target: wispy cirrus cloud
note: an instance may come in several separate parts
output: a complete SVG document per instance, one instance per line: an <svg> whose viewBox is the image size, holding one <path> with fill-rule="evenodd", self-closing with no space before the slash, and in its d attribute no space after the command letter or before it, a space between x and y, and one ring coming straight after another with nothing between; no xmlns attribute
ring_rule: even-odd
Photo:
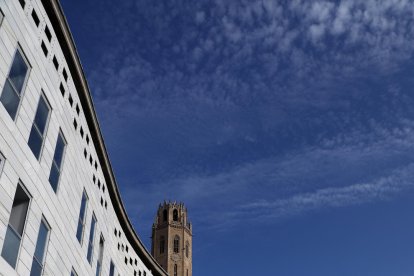
<svg viewBox="0 0 414 276"><path fill-rule="evenodd" d="M102 119L105 136L115 160L137 160L116 166L123 176L120 180L130 210L144 210L146 224L151 218L153 207L164 198L180 199L190 204L192 212L218 218L217 212L226 214L229 224L237 224L244 212L251 212L255 218L270 217L275 219L314 210L355 204L385 199L412 188L410 182L414 152L412 139L413 103L412 82L414 41L414 3L408 0L278 1L177 1L124 1L115 7L102 10L102 18L118 18L108 26L103 39L109 46L90 70L91 87ZM89 26L102 33L102 22L91 22ZM204 208L198 202L214 202L215 208ZM129 32L121 32L127 26Z"/></svg>

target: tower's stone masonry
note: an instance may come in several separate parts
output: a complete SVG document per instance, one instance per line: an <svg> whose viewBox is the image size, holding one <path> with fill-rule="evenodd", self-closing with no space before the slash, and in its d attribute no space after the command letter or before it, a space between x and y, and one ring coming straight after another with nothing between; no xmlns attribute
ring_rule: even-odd
<svg viewBox="0 0 414 276"><path fill-rule="evenodd" d="M159 206L152 230L152 254L158 263L167 271L170 276L192 276L192 226L188 219L188 213L183 203L169 202L162 203Z"/></svg>

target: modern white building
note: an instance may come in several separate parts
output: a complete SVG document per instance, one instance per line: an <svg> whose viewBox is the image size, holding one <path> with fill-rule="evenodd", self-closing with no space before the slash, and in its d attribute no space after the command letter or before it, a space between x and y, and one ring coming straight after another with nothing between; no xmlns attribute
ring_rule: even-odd
<svg viewBox="0 0 414 276"><path fill-rule="evenodd" d="M87 83L69 28L58 0L0 0L0 275L10 276L19 275L106 275L163 276L167 274L150 255L134 230L124 208L106 150Z"/></svg>

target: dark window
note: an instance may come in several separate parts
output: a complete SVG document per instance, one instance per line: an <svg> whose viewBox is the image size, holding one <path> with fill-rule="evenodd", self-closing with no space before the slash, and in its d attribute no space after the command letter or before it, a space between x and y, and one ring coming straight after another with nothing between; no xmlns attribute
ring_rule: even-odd
<svg viewBox="0 0 414 276"><path fill-rule="evenodd" d="M27 213L30 201L30 198L19 182L17 187L13 202L9 220L3 245L1 255L14 269L16 266L16 264L21 241L24 231Z"/></svg>
<svg viewBox="0 0 414 276"><path fill-rule="evenodd" d="M165 240L164 236L161 236L160 239L160 246L159 250L160 254L164 254L165 250Z"/></svg>
<svg viewBox="0 0 414 276"><path fill-rule="evenodd" d="M101 206L103 206L103 198L101 196L100 201Z"/></svg>
<svg viewBox="0 0 414 276"><path fill-rule="evenodd" d="M131 257L130 259L130 265L134 264L133 263L133 261Z"/></svg>
<svg viewBox="0 0 414 276"><path fill-rule="evenodd" d="M187 259L189 256L189 244L187 241L185 251Z"/></svg>
<svg viewBox="0 0 414 276"><path fill-rule="evenodd" d="M31 16L32 16L34 22L37 27L39 26L40 22L39 18L37 14L33 8L32 12Z"/></svg>
<svg viewBox="0 0 414 276"><path fill-rule="evenodd" d="M1 175L5 161L5 159L1 152L0 153L0 175Z"/></svg>
<svg viewBox="0 0 414 276"><path fill-rule="evenodd" d="M135 259L135 264L137 267L137 259Z"/></svg>
<svg viewBox="0 0 414 276"><path fill-rule="evenodd" d="M165 209L163 212L163 220L165 223L168 219L168 211Z"/></svg>
<svg viewBox="0 0 414 276"><path fill-rule="evenodd" d="M104 206L105 204L105 209L107 209L107 201L105 199L105 203Z"/></svg>
<svg viewBox="0 0 414 276"><path fill-rule="evenodd" d="M118 242L118 250L120 250L120 244Z"/></svg>
<svg viewBox="0 0 414 276"><path fill-rule="evenodd" d="M102 187L101 186L100 180L98 180L98 188Z"/></svg>
<svg viewBox="0 0 414 276"><path fill-rule="evenodd" d="M76 104L76 111L79 116L80 113L80 109L78 104Z"/></svg>
<svg viewBox="0 0 414 276"><path fill-rule="evenodd" d="M49 227L42 218L36 245L35 252L33 258L32 266L30 276L40 276L42 275L44 263L45 253L47 246L49 234Z"/></svg>
<svg viewBox="0 0 414 276"><path fill-rule="evenodd" d="M85 147L84 152L84 157L86 160L87 156L87 151Z"/></svg>
<svg viewBox="0 0 414 276"><path fill-rule="evenodd" d="M72 107L73 103L73 99L71 95L70 94L68 100L71 107Z"/></svg>
<svg viewBox="0 0 414 276"><path fill-rule="evenodd" d="M65 89L62 83L61 83L59 87L60 91L62 96L65 96Z"/></svg>
<svg viewBox="0 0 414 276"><path fill-rule="evenodd" d="M68 78L68 75L66 69L64 68L62 72L63 76L65 80L66 82Z"/></svg>
<svg viewBox="0 0 414 276"><path fill-rule="evenodd" d="M96 271L96 276L100 276L101 275L102 265L104 249L104 241L103 236L100 237L99 248L99 252Z"/></svg>
<svg viewBox="0 0 414 276"><path fill-rule="evenodd" d="M127 263L128 265L128 260L126 256L124 260L126 265Z"/></svg>
<svg viewBox="0 0 414 276"><path fill-rule="evenodd" d="M83 129L81 126L80 131L81 136L83 139L84 133Z"/></svg>
<svg viewBox="0 0 414 276"><path fill-rule="evenodd" d="M91 155L90 154L89 161L92 166L92 164L93 160Z"/></svg>
<svg viewBox="0 0 414 276"><path fill-rule="evenodd" d="M176 263L174 266L174 276L177 276L178 274L178 268Z"/></svg>
<svg viewBox="0 0 414 276"><path fill-rule="evenodd" d="M126 251L127 253L129 249L127 245L126 247ZM132 260L131 258L131 262L132 264Z"/></svg>
<svg viewBox="0 0 414 276"><path fill-rule="evenodd" d="M49 42L51 41L52 37L51 33L47 25L45 28L45 34Z"/></svg>
<svg viewBox="0 0 414 276"><path fill-rule="evenodd" d="M93 175L93 180L94 184L96 181L96 177L97 176ZM85 156L86 158L86 153ZM85 150L86 152L86 149Z"/></svg>
<svg viewBox="0 0 414 276"><path fill-rule="evenodd" d="M87 259L90 264L92 264L93 251L94 243L94 236L95 232L96 220L95 214L93 214L91 224L89 239L88 244Z"/></svg>
<svg viewBox="0 0 414 276"><path fill-rule="evenodd" d="M78 275L74 269L73 267L70 275L71 276L78 276Z"/></svg>
<svg viewBox="0 0 414 276"><path fill-rule="evenodd" d="M118 230L114 229L114 235L117 236L117 231Z"/></svg>
<svg viewBox="0 0 414 276"><path fill-rule="evenodd" d="M31 150L37 159L39 159L42 147L43 147L46 130L49 119L50 113L50 107L43 94L40 97L37 109L30 134L28 144Z"/></svg>
<svg viewBox="0 0 414 276"><path fill-rule="evenodd" d="M83 191L81 202L80 211L78 220L78 224L76 236L79 242L82 243L82 241L85 225L86 218L86 214L88 202L88 198L86 192L87 191Z"/></svg>
<svg viewBox="0 0 414 276"><path fill-rule="evenodd" d="M178 221L178 213L177 209L174 209L173 212L173 219L174 221Z"/></svg>
<svg viewBox="0 0 414 276"><path fill-rule="evenodd" d="M66 145L66 141L64 140L63 133L59 132L56 144L55 151L52 163L49 179L49 181L52 187L55 192L57 191L58 184L61 172L61 169Z"/></svg>
<svg viewBox="0 0 414 276"><path fill-rule="evenodd" d="M103 183L102 187L102 191L105 192L105 185Z"/></svg>
<svg viewBox="0 0 414 276"><path fill-rule="evenodd" d="M113 262L111 261L110 265L109 276L114 276L115 272L115 267Z"/></svg>
<svg viewBox="0 0 414 276"><path fill-rule="evenodd" d="M96 171L98 166L96 160L94 165L95 169Z"/></svg>
<svg viewBox="0 0 414 276"><path fill-rule="evenodd" d="M57 59L55 55L52 60L53 63L56 70L58 70L59 66L58 60Z"/></svg>
<svg viewBox="0 0 414 276"><path fill-rule="evenodd" d="M174 253L179 253L179 248L180 238L177 236L175 236L174 241L174 245L173 247Z"/></svg>
<svg viewBox="0 0 414 276"><path fill-rule="evenodd" d="M75 117L73 121L74 129L77 130L78 124L76 120L76 119ZM86 151L85 149L84 154Z"/></svg>
<svg viewBox="0 0 414 276"><path fill-rule="evenodd" d="M134 276L137 276L137 271L134 271Z"/></svg>
<svg viewBox="0 0 414 276"><path fill-rule="evenodd" d="M90 139L89 141L89 135L86 135L86 141L89 146ZM95 163L96 165L96 162Z"/></svg>
<svg viewBox="0 0 414 276"><path fill-rule="evenodd" d="M0 10L0 27L2 22L3 21L4 15L1 9Z"/></svg>
<svg viewBox="0 0 414 276"><path fill-rule="evenodd" d="M19 0L19 2L22 8L24 9L25 5L25 0Z"/></svg>
<svg viewBox="0 0 414 276"><path fill-rule="evenodd" d="M42 41L41 46L43 52L45 56L46 58L48 54L48 50L44 42L45 41Z"/></svg>
<svg viewBox="0 0 414 276"><path fill-rule="evenodd" d="M3 91L1 95L0 100L11 117L14 120L16 116L18 107L19 106L23 90L23 88L25 85L29 70L28 64L27 63L19 49L18 49L14 57L12 65L4 86Z"/></svg>

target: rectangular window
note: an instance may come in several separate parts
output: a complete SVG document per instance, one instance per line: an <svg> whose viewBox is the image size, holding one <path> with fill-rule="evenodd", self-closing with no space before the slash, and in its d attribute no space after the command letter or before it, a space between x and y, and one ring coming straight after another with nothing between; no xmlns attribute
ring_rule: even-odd
<svg viewBox="0 0 414 276"><path fill-rule="evenodd" d="M45 28L45 34L49 42L51 42L52 36L52 35L47 25Z"/></svg>
<svg viewBox="0 0 414 276"><path fill-rule="evenodd" d="M85 191L83 191L83 193L81 203L80 212L78 222L78 226L76 236L79 242L82 243L83 236L86 218L86 212L88 203L88 199L87 195Z"/></svg>
<svg viewBox="0 0 414 276"><path fill-rule="evenodd" d="M21 241L25 227L26 218L29 206L30 201L30 197L24 189L20 183L19 183L16 190L15 196L13 202L8 225L5 237L1 255L14 269L16 266Z"/></svg>
<svg viewBox="0 0 414 276"><path fill-rule="evenodd" d="M29 70L28 64L20 50L21 49L17 49L14 57L10 71L5 83L0 99L0 101L3 105L13 120L15 119L20 102L23 91L26 83Z"/></svg>
<svg viewBox="0 0 414 276"><path fill-rule="evenodd" d="M37 110L35 116L31 131L29 138L28 144L33 153L37 159L39 159L44 142L46 130L50 115L50 111L51 109L43 93L40 97Z"/></svg>
<svg viewBox="0 0 414 276"><path fill-rule="evenodd" d="M4 16L4 15L1 9L0 10L0 26L1 26Z"/></svg>
<svg viewBox="0 0 414 276"><path fill-rule="evenodd" d="M87 260L88 260L90 264L92 264L93 250L94 242L94 238L96 223L96 219L95 214L93 214L91 224L89 239L88 243Z"/></svg>
<svg viewBox="0 0 414 276"><path fill-rule="evenodd" d="M109 276L114 276L115 272L115 267L113 261L111 261L110 265Z"/></svg>
<svg viewBox="0 0 414 276"><path fill-rule="evenodd" d="M49 236L50 228L43 218L40 225L40 227L36 244L35 252L33 258L32 266L30 276L41 276L42 274L44 264L45 254L46 250L47 252L47 247Z"/></svg>
<svg viewBox="0 0 414 276"><path fill-rule="evenodd" d="M40 22L39 18L37 14L33 8L32 13L32 15L31 13L34 22L37 27L39 26Z"/></svg>
<svg viewBox="0 0 414 276"><path fill-rule="evenodd" d="M19 0L19 2L22 8L24 9L25 7L25 0Z"/></svg>
<svg viewBox="0 0 414 276"><path fill-rule="evenodd" d="M60 177L62 165L66 144L66 142L61 132L59 132L58 138L56 144L54 155L51 168L49 179L49 181L54 191L56 192L57 190Z"/></svg>
<svg viewBox="0 0 414 276"><path fill-rule="evenodd" d="M59 87L59 89L61 93L62 96L65 96L65 89L62 83L61 83Z"/></svg>
<svg viewBox="0 0 414 276"><path fill-rule="evenodd" d="M5 158L1 152L0 153L0 177L4 166L5 160Z"/></svg>
<svg viewBox="0 0 414 276"><path fill-rule="evenodd" d="M42 41L41 46L41 48L46 58L48 55L48 50L44 42L45 41Z"/></svg>
<svg viewBox="0 0 414 276"><path fill-rule="evenodd" d="M68 75L66 69L64 68L62 72L63 76L66 82L68 79Z"/></svg>
<svg viewBox="0 0 414 276"><path fill-rule="evenodd" d="M104 239L102 235L101 234L99 245L99 252L96 271L96 276L100 276L101 275L102 265L104 249Z"/></svg>
<svg viewBox="0 0 414 276"><path fill-rule="evenodd" d="M56 70L58 70L59 66L58 60L57 59L55 55L52 60L53 63Z"/></svg>

